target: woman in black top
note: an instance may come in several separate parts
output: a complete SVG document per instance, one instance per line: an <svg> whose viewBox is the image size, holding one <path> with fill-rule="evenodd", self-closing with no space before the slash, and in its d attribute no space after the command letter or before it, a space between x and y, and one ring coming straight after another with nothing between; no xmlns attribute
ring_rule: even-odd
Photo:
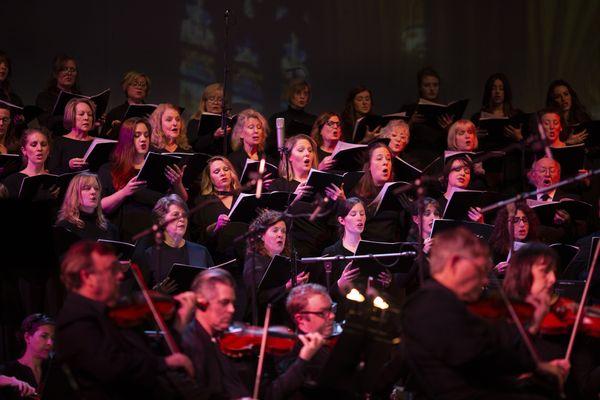
<svg viewBox="0 0 600 400"><path fill-rule="evenodd" d="M191 152L191 147L188 141L185 123L182 117L179 109L172 104L166 103L161 103L154 111L149 118L150 123L152 127L151 144L156 148L163 152Z"/></svg>
<svg viewBox="0 0 600 400"><path fill-rule="evenodd" d="M269 129L264 116L255 110L251 109L246 109L239 113L236 125L234 126L231 138L231 148L233 151L228 157L237 172L238 176L241 176L247 160L259 160L266 156L264 151L266 139L269 134ZM273 162L269 158L267 162Z"/></svg>
<svg viewBox="0 0 600 400"><path fill-rule="evenodd" d="M53 319L43 314L32 314L25 318L21 325L20 339L25 343L25 350L22 356L18 359L14 361L8 362L0 366L0 375L12 377L26 383L36 390L39 399L42 397L45 380L48 372L46 363L50 356L54 348L54 339L55 323ZM27 396L22 396L13 388L9 387L0 389L0 397L3 399L12 399L31 398Z"/></svg>
<svg viewBox="0 0 600 400"><path fill-rule="evenodd" d="M449 157L446 161L443 171L443 184L445 184L445 191L441 197L437 199L441 209L445 210L448 201L454 191L468 189L471 182L471 177L473 174L473 164L470 158L465 155L458 155L453 157ZM482 223L484 222L484 218L478 207L470 207L468 214L468 219L472 221Z"/></svg>
<svg viewBox="0 0 600 400"><path fill-rule="evenodd" d="M119 133L119 140L113 151L111 162L102 166L98 172L102 189L102 209L117 226L123 241L130 242L133 235L152 225L151 211L157 200L162 197L161 193L146 188L144 181L138 181L136 177L144 163L145 157L151 147L150 142L151 127L147 120L138 118L133 118L125 121L121 126ZM187 199L187 194L181 180L184 173L179 169L167 167L165 174L172 183L172 191Z"/></svg>
<svg viewBox="0 0 600 400"><path fill-rule="evenodd" d="M87 165L83 158L93 139L89 132L94 128L95 105L91 100L83 98L74 98L68 102L65 108L63 124L69 131L66 135L55 138L53 142L53 146L48 163L49 170L53 173L59 174L81 170L85 169Z"/></svg>
<svg viewBox="0 0 600 400"><path fill-rule="evenodd" d="M564 80L560 79L552 82L549 86L546 97L546 107L556 108L562 112L561 117L565 124L564 128L565 130L563 138L568 146L581 143L586 139L589 134L586 129L577 129L580 124L587 122L591 120L590 116L586 109L579 99L578 95L569 83Z"/></svg>
<svg viewBox="0 0 600 400"><path fill-rule="evenodd" d="M168 274L173 264L178 263L196 267L209 268L214 265L212 258L206 247L189 241L184 238L187 232L189 210L186 203L177 195L173 194L160 198L153 209L153 216L156 224L162 224L168 220L172 221L165 226L163 233L163 239L158 248L154 245L146 249L144 260L145 271L148 275L150 286L156 285L160 289L169 292Z"/></svg>
<svg viewBox="0 0 600 400"><path fill-rule="evenodd" d="M52 114L56 101L61 90L77 94L81 93L77 83L78 71L76 62L74 58L64 54L55 57L52 66L52 75L49 81L46 89L38 94L34 104L43 110L42 114L37 117L40 124L50 130L53 136L60 136L68 132L63 126L63 115L57 116Z"/></svg>
<svg viewBox="0 0 600 400"><path fill-rule="evenodd" d="M75 234L81 239L95 240L101 239L118 240L118 233L116 228L113 224L106 220L102 212L101 201L101 187L97 175L83 172L74 177L71 181L67 189L64 200L57 219L57 226L65 229Z"/></svg>
<svg viewBox="0 0 600 400"><path fill-rule="evenodd" d="M387 207L376 212L375 204L371 204L386 184L394 181L392 165L392 157L390 149L384 144L380 142L376 142L369 147L368 156L363 168L364 174L358 183L354 190L354 195L358 197L363 201L367 208L367 224L363 237L368 240L392 242L404 241L407 235L409 226L408 215L402 204L398 203L393 207Z"/></svg>
<svg viewBox="0 0 600 400"><path fill-rule="evenodd" d="M19 172L10 175L2 181L8 191L9 197L18 198L21 186L23 181L26 177L35 176L48 173L45 167L46 160L47 160L50 148L47 136L39 130L35 129L27 129L21 138L21 149L26 166L24 169ZM41 200L47 198L55 198L58 194L58 189L51 190L53 191L41 193L35 198Z"/></svg>
<svg viewBox="0 0 600 400"><path fill-rule="evenodd" d="M310 137L305 135L297 135L286 139L285 146L289 151L289 159L286 166L286 161L282 160L279 165L279 173L280 177L271 184L270 190L294 193L290 196L291 205L288 211L295 215L310 215L314 210L315 206L302 198L311 194L311 188L306 185L311 168L317 169L318 161L315 149L316 145ZM335 219L330 215L318 216L312 221L306 216L298 217L293 220L290 234L292 238L295 249L301 257L315 256L321 253L324 247L333 242L333 232L335 228ZM326 189L326 196L334 202L344 193L337 186L333 185Z"/></svg>
<svg viewBox="0 0 600 400"><path fill-rule="evenodd" d="M203 132L199 135L199 126L203 113L214 114L222 114L223 85L219 83L214 83L206 86L202 94L198 109L193 115L189 121L187 126L187 130L189 142L195 151L213 155L222 154L223 150L223 143L224 133L220 126L213 132ZM232 130L228 126L227 131L228 135Z"/></svg>
<svg viewBox="0 0 600 400"><path fill-rule="evenodd" d="M249 230L254 235L248 236L246 257L244 263L243 277L247 292L251 300L253 292L257 292L257 299L258 311L261 316L260 321L264 315L264 311L268 303L273 303L272 323L277 324L289 320L285 308L285 300L287 293L292 287L291 279L281 286L265 289L259 287L260 283L264 277L271 260L277 255L290 256L289 236L287 234L287 227L283 213L267 209L262 211L250 225ZM307 283L310 274L301 271L296 278L297 284Z"/></svg>
<svg viewBox="0 0 600 400"><path fill-rule="evenodd" d="M119 131L118 126L124 121L122 120L131 104L144 104L145 100L149 93L151 84L150 78L146 74L135 71L129 71L123 76L121 83L121 87L126 96L126 101L112 109L107 113L102 131L102 135L112 139L117 140Z"/></svg>
<svg viewBox="0 0 600 400"><path fill-rule="evenodd" d="M23 101L17 94L13 92L9 79L12 72L12 68L10 59L6 53L0 51L0 100L3 100L20 107L24 106L23 105Z"/></svg>
<svg viewBox="0 0 600 400"><path fill-rule="evenodd" d="M15 121L22 117L14 112L17 110L4 103L0 102L0 154L13 154L17 153L19 145L16 133L15 132ZM0 174L3 172L0 168Z"/></svg>
<svg viewBox="0 0 600 400"><path fill-rule="evenodd" d="M364 138L357 138L353 137L354 130L358 119L366 116L372 114L373 102L373 98L371 90L363 86L357 86L350 91L346 98L344 109L342 113L342 119L343 123L342 127L342 131L345 136L345 141L355 143L356 141L367 142L379 135L380 127L377 127L371 131L367 128Z"/></svg>
<svg viewBox="0 0 600 400"><path fill-rule="evenodd" d="M338 143L342 139L341 120L339 114L332 112L326 112L319 115L312 128L311 133L311 137L317 145L318 158L320 161L318 169L323 171L335 169L334 162L332 158L332 153Z"/></svg>

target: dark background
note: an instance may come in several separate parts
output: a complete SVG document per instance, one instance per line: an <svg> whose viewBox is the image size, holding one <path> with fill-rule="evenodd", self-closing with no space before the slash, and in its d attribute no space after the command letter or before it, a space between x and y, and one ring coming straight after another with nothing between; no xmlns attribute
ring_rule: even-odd
<svg viewBox="0 0 600 400"><path fill-rule="evenodd" d="M49 78L52 58L59 53L67 53L78 60L80 86L85 94L94 94L109 86L113 89L111 106L124 101L119 84L124 72L133 69L147 73L153 80L149 103L173 102L187 107L186 117L193 113L205 85L222 79L224 26L223 13L228 6L231 10L231 87L234 112L249 104L268 115L282 107L281 95L282 85L289 77L306 76L313 86L313 96L309 110L315 113L330 109L341 111L348 88L362 83L373 89L376 112L391 112L416 98L416 70L425 65L433 65L442 75L442 98L446 101L466 97L471 99L467 115L479 109L485 79L493 72L502 71L508 75L513 87L514 105L528 112L544 106L546 88L553 79L564 78L572 84L588 109L597 119L600 115L600 2L592 0L548 1L537 0L475 1L408 0L404 1L366 0L277 1L271 0L204 1L200 0L156 1L125 0L83 1L9 1L0 4L2 48L13 59L12 86L26 103L32 103Z"/></svg>

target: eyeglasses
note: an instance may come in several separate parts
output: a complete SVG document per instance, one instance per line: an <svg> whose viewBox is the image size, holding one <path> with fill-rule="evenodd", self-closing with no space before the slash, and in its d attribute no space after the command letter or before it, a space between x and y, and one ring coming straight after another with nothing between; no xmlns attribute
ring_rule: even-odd
<svg viewBox="0 0 600 400"><path fill-rule="evenodd" d="M73 73L77 72L77 68L73 67L61 67L59 71L61 72L68 73L68 72Z"/></svg>
<svg viewBox="0 0 600 400"><path fill-rule="evenodd" d="M134 82L130 84L131 87L138 88L145 88L147 87L147 83L145 82L134 81Z"/></svg>
<svg viewBox="0 0 600 400"><path fill-rule="evenodd" d="M550 175L557 173L557 168L553 167L549 168L541 168L537 169L537 172L540 174L544 175L547 173L552 174Z"/></svg>
<svg viewBox="0 0 600 400"><path fill-rule="evenodd" d="M336 126L337 127L341 126L341 122L339 121L327 121L326 124L328 127L332 127Z"/></svg>
<svg viewBox="0 0 600 400"><path fill-rule="evenodd" d="M326 319L332 314L335 314L337 310L337 303L332 303L330 307L320 311L301 311L300 314L310 314L318 316L321 318Z"/></svg>
<svg viewBox="0 0 600 400"><path fill-rule="evenodd" d="M221 103L223 99L222 97L211 96L206 99L208 102L217 103Z"/></svg>
<svg viewBox="0 0 600 400"><path fill-rule="evenodd" d="M512 216L511 222L514 224L516 224L520 222L527 223L528 223L528 218L526 216L520 217L515 217L517 216L513 217Z"/></svg>

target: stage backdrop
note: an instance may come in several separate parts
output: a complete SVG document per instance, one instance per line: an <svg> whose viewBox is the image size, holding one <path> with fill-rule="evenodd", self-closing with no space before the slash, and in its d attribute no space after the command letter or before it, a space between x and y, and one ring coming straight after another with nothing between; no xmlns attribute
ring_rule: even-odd
<svg viewBox="0 0 600 400"><path fill-rule="evenodd" d="M501 71L508 75L513 87L514 105L528 112L543 107L548 83L555 78L564 78L574 86L590 112L600 118L600 29L600 2L579 0L564 1L522 0L491 1L471 0L456 2L425 0L334 0L302 1L242 0L116 1L22 1L2 1L1 49L9 54L13 62L12 85L27 103L32 103L49 78L51 61L57 53L68 53L78 60L81 86L85 94L94 94L107 87L113 88L111 106L125 100L118 86L123 73L132 69L148 73L152 79L152 89L147 101L155 103L167 101L185 106L188 117L196 107L202 90L207 84L223 79L224 9L230 8L230 83L234 112L251 105L268 115L284 106L281 98L282 84L291 77L306 77L313 85L313 98L308 110L316 113L326 110L341 111L347 90L361 83L373 89L376 112L387 113L416 98L416 72L421 66L432 65L442 76L442 98L447 101L465 97L471 99L468 116L479 108L485 79L491 73Z"/></svg>

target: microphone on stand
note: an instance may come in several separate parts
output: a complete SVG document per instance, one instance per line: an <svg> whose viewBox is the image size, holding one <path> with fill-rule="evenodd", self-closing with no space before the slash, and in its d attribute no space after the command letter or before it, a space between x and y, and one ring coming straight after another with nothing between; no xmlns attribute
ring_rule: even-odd
<svg viewBox="0 0 600 400"><path fill-rule="evenodd" d="M276 131L277 145L279 152L284 147L285 135L285 119L283 118L276 118Z"/></svg>
<svg viewBox="0 0 600 400"><path fill-rule="evenodd" d="M544 147L545 156L548 158L553 159L552 153L549 146L546 135L543 128L542 124L538 116L536 119L537 121L538 133Z"/></svg>
<svg viewBox="0 0 600 400"><path fill-rule="evenodd" d="M263 177L265 170L266 159L264 157L260 160L258 172L258 177L256 187L256 192L255 194L257 199L261 198L263 186Z"/></svg>

